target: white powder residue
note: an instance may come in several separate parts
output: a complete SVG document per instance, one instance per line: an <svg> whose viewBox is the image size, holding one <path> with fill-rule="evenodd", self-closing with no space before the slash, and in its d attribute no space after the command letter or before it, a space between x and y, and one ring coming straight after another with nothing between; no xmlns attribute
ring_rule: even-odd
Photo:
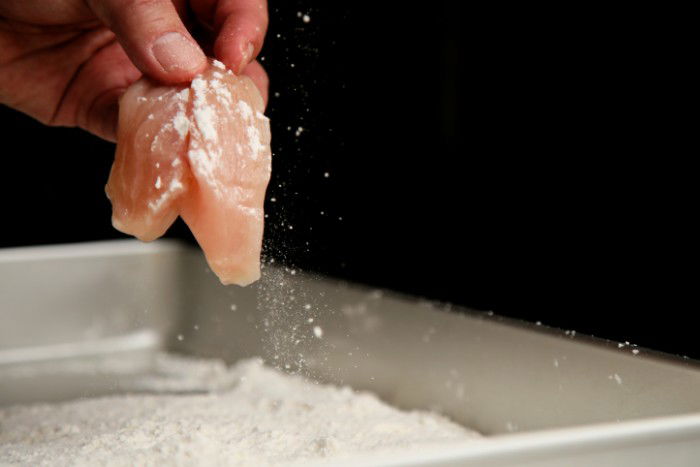
<svg viewBox="0 0 700 467"><path fill-rule="evenodd" d="M223 197L223 192L226 187L222 187L220 182L217 178L214 173L216 166L216 159L219 154L210 155L210 152L193 145L192 145L188 151L187 156L193 169L213 188L215 193L219 198Z"/></svg>
<svg viewBox="0 0 700 467"><path fill-rule="evenodd" d="M193 167L202 175L208 176L212 175L213 166L210 160L207 152L199 148L193 147L188 152L188 158Z"/></svg>
<svg viewBox="0 0 700 467"><path fill-rule="evenodd" d="M173 127L172 123L164 123L159 129L157 134L156 134L151 142L150 149L151 153L155 152L160 140L161 136L168 134Z"/></svg>
<svg viewBox="0 0 700 467"><path fill-rule="evenodd" d="M401 411L382 402L374 395L328 385L315 384L298 376L290 376L264 366L259 359L244 360L230 368L219 362L161 356L156 373L141 380L141 389L156 393L84 399L66 403L0 408L0 464L101 466L157 465L275 465L321 461L331 464L358 454L381 454L402 453L459 442L475 442L480 436L434 413Z"/></svg>
<svg viewBox="0 0 700 467"><path fill-rule="evenodd" d="M174 195L184 190L184 185L177 179L173 179L169 184L167 189L154 201L149 201L149 208L154 212L156 212L163 208L163 207L168 200L174 197ZM156 184L159 184L157 180Z"/></svg>
<svg viewBox="0 0 700 467"><path fill-rule="evenodd" d="M152 140L150 148L151 152L155 152L161 136L166 136L174 129L182 141L185 138L189 131L190 122L186 112L186 106L188 102L190 94L189 89L185 88L178 92L173 94L172 90L164 94L168 97L173 97L172 101L176 107L176 114L170 121L165 123L159 128L158 132ZM153 113L146 117L150 120L154 120ZM159 99L164 96L159 96L158 101Z"/></svg>
<svg viewBox="0 0 700 467"><path fill-rule="evenodd" d="M245 120L249 120L251 119L253 115L253 111L249 104L246 102L241 100L237 103L236 108L237 110Z"/></svg>
<svg viewBox="0 0 700 467"><path fill-rule="evenodd" d="M251 152L251 159L256 160L261 152L265 150L266 146L262 144L259 132L256 126L252 125L246 126L246 135L248 140L248 144Z"/></svg>
<svg viewBox="0 0 700 467"><path fill-rule="evenodd" d="M218 136L215 125L216 114L213 108L206 103L206 95L208 87L207 82L201 77L196 77L192 82L191 86L194 92L194 103L192 112L197 126L206 140L213 142L217 142Z"/></svg>
<svg viewBox="0 0 700 467"><path fill-rule="evenodd" d="M173 120L173 126L178 133L180 138L184 138L188 134L190 122L184 112L178 112Z"/></svg>
<svg viewBox="0 0 700 467"><path fill-rule="evenodd" d="M160 176L158 176L156 180L154 185L156 189L160 189L162 185L162 181Z"/></svg>
<svg viewBox="0 0 700 467"><path fill-rule="evenodd" d="M218 102L227 106L232 105L233 97L227 86L221 81L215 79L210 82L211 89L213 90ZM219 75L224 76L219 73Z"/></svg>
<svg viewBox="0 0 700 467"><path fill-rule="evenodd" d="M177 100L181 103L187 103L189 100L190 92L189 88L185 88L178 92L177 92L175 96Z"/></svg>
<svg viewBox="0 0 700 467"><path fill-rule="evenodd" d="M210 106L196 106L193 110L194 117L198 127L205 139L215 143L218 138L218 134L216 130L215 123L217 117L214 109Z"/></svg>
<svg viewBox="0 0 700 467"><path fill-rule="evenodd" d="M213 63L213 67L214 66L217 68L224 70L226 69L225 65L220 61L215 59L212 63Z"/></svg>

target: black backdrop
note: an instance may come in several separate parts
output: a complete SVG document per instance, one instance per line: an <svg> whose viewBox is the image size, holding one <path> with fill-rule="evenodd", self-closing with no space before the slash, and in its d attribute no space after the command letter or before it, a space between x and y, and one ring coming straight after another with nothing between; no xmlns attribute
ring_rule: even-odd
<svg viewBox="0 0 700 467"><path fill-rule="evenodd" d="M268 195L267 249L270 254L305 269L587 333L698 357L700 346L690 323L694 308L688 298L695 280L676 263L690 262L682 238L687 231L679 200L688 199L691 186L679 181L680 171L661 149L659 102L670 92L659 68L663 58L653 48L654 27L637 27L631 12L591 11L540 11L496 5L490 8L461 6L467 2L437 0L420 10L401 2L272 1L270 30L262 57L272 79L269 113L273 124L273 178ZM0 123L4 140L0 194L4 210L0 246L71 242L122 237L109 226L110 207L103 191L114 147L76 129L47 128L7 108L0 108ZM192 240L180 221L167 235ZM297 13L310 15L308 24Z"/></svg>

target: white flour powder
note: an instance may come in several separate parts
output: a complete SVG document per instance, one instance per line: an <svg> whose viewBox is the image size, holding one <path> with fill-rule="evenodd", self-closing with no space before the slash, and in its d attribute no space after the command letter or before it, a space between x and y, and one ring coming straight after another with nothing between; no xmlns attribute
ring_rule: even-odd
<svg viewBox="0 0 700 467"><path fill-rule="evenodd" d="M265 366L257 359L242 361L230 368L217 361L187 359L170 356L160 356L155 374L136 379L134 390L148 390L153 393L85 399L66 403L0 408L0 464L47 465L264 465L314 461L335 461L362 453L415 450L442 443L470 440L480 436L435 414L424 412L403 412L389 406L371 394L354 392L350 389L312 383L298 376L287 375Z"/></svg>

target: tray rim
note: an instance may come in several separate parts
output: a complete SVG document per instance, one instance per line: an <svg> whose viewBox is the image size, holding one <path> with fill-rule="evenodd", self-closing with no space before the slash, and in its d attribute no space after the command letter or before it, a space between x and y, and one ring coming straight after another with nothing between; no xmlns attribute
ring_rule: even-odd
<svg viewBox="0 0 700 467"><path fill-rule="evenodd" d="M191 250L184 242L172 239L161 239L151 242L144 242L134 239L115 239L84 242L23 246L19 246L7 248L0 248L0 264L6 264L27 261L50 260L76 258L113 256L153 253L185 251Z"/></svg>
<svg viewBox="0 0 700 467"><path fill-rule="evenodd" d="M434 463L477 462L510 461L511 456L538 454L545 457L538 460L553 459L567 453L595 452L593 448L603 450L607 447L618 449L629 449L636 445L655 443L662 444L681 439L697 439L697 449L700 453L700 411L688 414L646 418L626 421L592 424L570 427L494 435L474 440L459 442L413 453L395 454L364 454L334 464L340 466L362 465L393 466L426 465ZM518 465L505 463L500 465Z"/></svg>

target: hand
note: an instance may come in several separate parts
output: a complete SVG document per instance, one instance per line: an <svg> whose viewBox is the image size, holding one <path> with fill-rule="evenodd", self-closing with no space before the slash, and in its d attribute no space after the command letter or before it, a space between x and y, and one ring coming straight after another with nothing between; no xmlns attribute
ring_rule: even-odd
<svg viewBox="0 0 700 467"><path fill-rule="evenodd" d="M158 81L171 84L190 80L207 65L204 50L223 62L236 73L246 74L254 81L267 101L267 75L255 58L261 49L268 21L266 0L1 0L0 5L0 102L28 114L49 125L78 126L111 141L115 139L119 97L129 85L145 74ZM187 28L186 23L201 42L196 42Z"/></svg>

